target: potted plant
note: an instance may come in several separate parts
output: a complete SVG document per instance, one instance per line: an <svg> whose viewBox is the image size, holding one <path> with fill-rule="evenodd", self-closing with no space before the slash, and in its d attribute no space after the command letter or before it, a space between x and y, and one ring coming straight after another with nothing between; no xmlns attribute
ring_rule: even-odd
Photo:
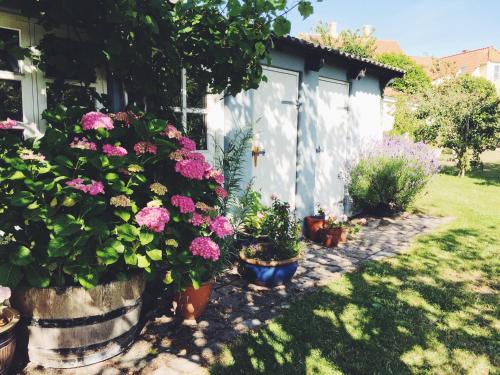
<svg viewBox="0 0 500 375"><path fill-rule="evenodd" d="M305 224L305 232L307 238L311 240L316 242L318 238L319 233L325 224L325 220L326 212L324 208L322 208L320 204L317 204L318 210L317 215L307 216L304 218Z"/></svg>
<svg viewBox="0 0 500 375"><path fill-rule="evenodd" d="M300 233L300 226L294 216L290 211L290 207L288 203L282 202L278 199L274 198L271 208L263 224L264 231L268 236L268 242L255 242L243 247L240 252L240 271L244 278L249 282L270 287L286 283L291 280L297 269L301 246L299 239Z"/></svg>
<svg viewBox="0 0 500 375"><path fill-rule="evenodd" d="M348 223L348 219L346 215L343 215L338 218L334 216L329 216L326 221L325 227L321 231L321 238L324 246L330 247L334 247L341 243L346 243L349 231Z"/></svg>
<svg viewBox="0 0 500 375"><path fill-rule="evenodd" d="M237 232L238 242L240 247L246 245L257 242L264 242L268 240L267 236L264 232L263 226L269 211L269 208L260 201L262 197L260 192L252 190L251 184L239 199L239 200L234 217L238 217L240 221Z"/></svg>
<svg viewBox="0 0 500 375"><path fill-rule="evenodd" d="M19 321L19 315L17 311L3 304L11 297L11 292L9 288L0 285L0 374L6 374L9 368L13 358L16 346L15 328Z"/></svg>
<svg viewBox="0 0 500 375"><path fill-rule="evenodd" d="M203 282L211 279L221 254L219 244L232 230L224 218L218 216L218 204L226 193L222 186L224 179L220 171L212 168L196 150L195 143L165 121L146 114L123 113L109 114L94 112L83 114L78 109L59 106L53 111L46 111L47 130L43 139L25 140L0 130L0 258L0 283L16 289L10 301L25 319L29 328L28 353L31 362L48 367L75 367L101 361L119 353L131 343L137 330L146 278L160 277L179 292L192 286L196 290Z"/></svg>

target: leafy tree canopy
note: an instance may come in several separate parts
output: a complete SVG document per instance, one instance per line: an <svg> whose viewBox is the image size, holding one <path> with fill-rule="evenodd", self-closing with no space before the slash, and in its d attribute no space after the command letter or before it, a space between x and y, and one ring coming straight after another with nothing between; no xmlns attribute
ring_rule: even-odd
<svg viewBox="0 0 500 375"><path fill-rule="evenodd" d="M418 117L425 119L425 124L417 130L416 135L419 139L435 144L440 147L450 148L455 154L459 174L463 176L470 166L471 156L477 159L480 154L487 149L495 149L500 139L500 101L494 85L486 79L467 75L463 75L447 80L428 91L422 96L418 108Z"/></svg>
<svg viewBox="0 0 500 375"><path fill-rule="evenodd" d="M233 95L243 90L257 87L263 78L261 61L269 57L269 50L272 45L272 37L289 33L291 24L285 15L296 6L304 18L313 12L311 1L299 0L291 4L284 0L239 1L235 0L185 0L181 1L145 0L17 0L14 5L20 9L22 15L36 19L47 30L37 48L41 51L40 66L48 75L60 79L75 79L87 84L96 80L96 67L101 68L124 85L125 89L136 97L144 98L149 110L159 113L166 111L179 96L179 73L182 66L201 87L209 87L214 93L226 90Z"/></svg>
<svg viewBox="0 0 500 375"><path fill-rule="evenodd" d="M326 23L320 21L315 27L315 31L319 36L319 43L323 46L335 48L347 53L353 54L360 57L371 58L374 56L376 48L375 44L376 40L372 35L363 35L360 30L344 30L336 37L332 36L329 31L328 26Z"/></svg>
<svg viewBox="0 0 500 375"><path fill-rule="evenodd" d="M430 88L432 80L418 64L407 55L400 53L384 53L377 56L376 58L379 62L405 70L405 74L404 77L394 79L389 86L394 89L407 94L412 94L421 93L427 89Z"/></svg>

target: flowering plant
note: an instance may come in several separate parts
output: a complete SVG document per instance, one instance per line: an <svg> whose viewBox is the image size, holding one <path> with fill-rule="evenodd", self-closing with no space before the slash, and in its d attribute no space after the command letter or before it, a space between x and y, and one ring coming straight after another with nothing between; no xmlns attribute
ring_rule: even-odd
<svg viewBox="0 0 500 375"><path fill-rule="evenodd" d="M438 153L430 147L421 142L415 143L403 137L388 137L371 145L351 169L348 184L349 193L357 210L385 215L405 210L415 198L418 193L422 191L432 175L438 172L439 168Z"/></svg>
<svg viewBox="0 0 500 375"><path fill-rule="evenodd" d="M39 287L79 285L90 288L100 283L125 278L131 273L141 271L151 275L161 270L163 280L179 289L191 284L196 287L213 276L221 257L219 245L223 238L232 235L232 228L226 219L218 214L219 203L224 194L222 172L213 169L201 154L195 151L195 144L171 124L146 114L121 113L109 115L97 112L77 114L60 106L56 111L43 113L48 124L45 136L38 140L23 140L0 129L0 234L0 283L13 287L20 285Z"/></svg>
<svg viewBox="0 0 500 375"><path fill-rule="evenodd" d="M343 228L347 227L349 223L348 224L348 219L346 215L342 215L339 217L333 216L328 216L326 220L326 226L328 229Z"/></svg>

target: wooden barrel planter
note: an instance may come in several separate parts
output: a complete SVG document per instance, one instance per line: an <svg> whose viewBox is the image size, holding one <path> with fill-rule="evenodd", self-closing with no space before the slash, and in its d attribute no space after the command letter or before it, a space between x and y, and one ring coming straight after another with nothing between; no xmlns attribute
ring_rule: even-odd
<svg viewBox="0 0 500 375"><path fill-rule="evenodd" d="M4 307L0 306L0 317L7 320L9 322L5 325L0 326L0 375L6 375L13 358L16 346L16 332L15 328L19 321L19 317L18 312L13 309L8 307Z"/></svg>
<svg viewBox="0 0 500 375"><path fill-rule="evenodd" d="M113 282L97 286L89 290L79 287L57 288L33 288L14 292L11 303L20 313L25 332L29 361L37 365L52 368L71 368L89 365L108 359L122 352L133 342L137 330L142 303L141 297L145 287L145 282L142 276L136 275L129 280Z"/></svg>

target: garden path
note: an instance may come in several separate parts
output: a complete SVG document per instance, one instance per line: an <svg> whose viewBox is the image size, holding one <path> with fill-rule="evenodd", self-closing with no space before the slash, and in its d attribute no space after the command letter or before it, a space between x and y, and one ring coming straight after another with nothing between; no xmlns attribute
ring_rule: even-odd
<svg viewBox="0 0 500 375"><path fill-rule="evenodd" d="M223 346L240 334L249 330L258 328L290 306L291 302L303 293L328 283L340 277L343 273L353 271L363 262L393 256L407 249L411 240L417 235L435 228L450 219L418 215L405 215L395 218L369 219L367 225L361 229L356 238L334 249L326 248L311 242L305 242L306 248L295 277L289 285L270 289L253 285L248 285L239 277L236 267L228 271L226 275L216 282L209 306L199 322L180 322L167 307L160 307L146 316L147 321L138 338L128 351L107 361L80 369L63 370L38 369L29 365L20 373L49 375L56 374L86 375L93 374L107 375L130 374L152 374L156 375L199 374L207 373L206 366L213 362Z"/></svg>

